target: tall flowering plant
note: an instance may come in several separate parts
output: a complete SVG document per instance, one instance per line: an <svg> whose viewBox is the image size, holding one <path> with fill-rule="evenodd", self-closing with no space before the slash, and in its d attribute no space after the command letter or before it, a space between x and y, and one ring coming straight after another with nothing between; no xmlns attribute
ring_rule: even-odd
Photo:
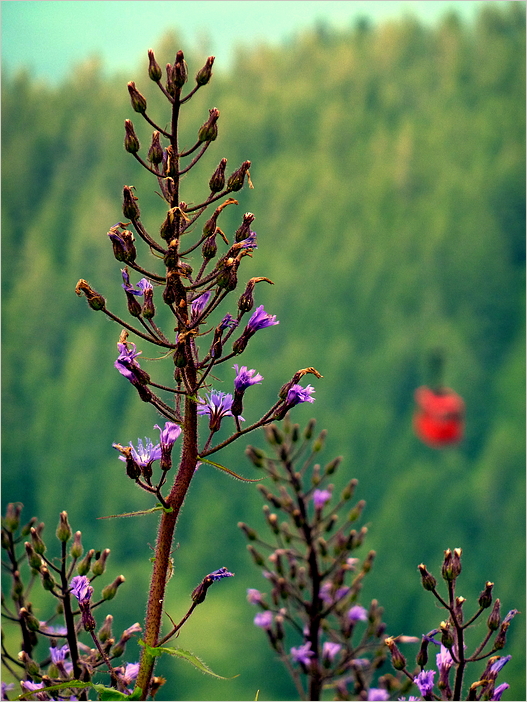
<svg viewBox="0 0 527 702"><path fill-rule="evenodd" d="M125 445L114 443L129 478L152 497L161 515L158 532L144 630L144 647L135 685L145 700L151 689L158 648L180 630L176 624L169 637L160 634L166 584L172 569L171 554L177 521L194 473L202 461L234 473L211 459L219 450L248 433L284 416L293 405L313 400L314 387L299 384L306 374L320 375L313 367L300 370L280 389L276 402L257 420L251 422L244 417L245 394L250 387L265 380L259 372L232 362L245 350L253 335L280 322L261 305L255 308L254 293L257 282L273 283L267 277L252 277L222 316L218 309L238 290L240 265L258 248L253 213L245 213L236 231L226 235L217 224L224 208L238 204L232 196L247 183L252 187L247 160L226 177L227 160L222 158L211 176L201 202L189 204L183 199L182 180L206 154L218 135L219 109L213 108L197 132L195 143L180 145L180 119L187 102L211 79L214 57L210 57L196 75L194 87L185 93L188 71L183 52L178 51L174 64L167 64L165 77L150 49L148 73L165 97L170 111L169 127L164 129L150 116L146 99L131 81L128 86L133 110L154 130L144 157L133 122L126 119L124 147L154 178L167 207L157 235L147 230L142 220L137 196L132 185L123 187L123 222L116 223L107 233L116 259L122 264L122 284L131 320L122 319L109 309L106 299L84 280L77 282L76 293L85 296L91 308L102 312L121 327L115 368L133 387L143 402L150 404L166 423L156 426L160 439L156 445L149 439ZM144 366L138 345L146 342L160 349L173 362L173 384L169 386L154 381ZM209 383L220 368L227 368L233 382L233 392L220 391ZM152 269L139 264L135 240L141 240L156 264ZM170 310L171 330L162 330L156 320L156 307L162 303ZM176 442L181 446L181 459L174 467L171 453ZM194 604L204 600L206 585L194 596ZM218 440L218 432L227 426L227 437ZM199 230L196 223L205 213L209 214Z"/></svg>

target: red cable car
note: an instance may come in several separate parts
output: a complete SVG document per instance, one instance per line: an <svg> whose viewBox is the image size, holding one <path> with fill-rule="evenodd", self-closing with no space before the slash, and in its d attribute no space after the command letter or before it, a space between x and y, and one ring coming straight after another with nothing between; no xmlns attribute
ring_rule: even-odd
<svg viewBox="0 0 527 702"><path fill-rule="evenodd" d="M414 432L426 444L434 448L442 448L458 444L462 440L464 433L464 418L465 404L462 398L450 388L440 387L435 389L425 386L421 386L416 390L414 395L417 406L413 419Z"/></svg>

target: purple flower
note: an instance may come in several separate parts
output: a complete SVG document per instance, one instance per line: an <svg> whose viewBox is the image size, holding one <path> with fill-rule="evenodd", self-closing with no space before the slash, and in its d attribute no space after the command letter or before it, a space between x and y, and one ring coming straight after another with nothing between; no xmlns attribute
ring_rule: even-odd
<svg viewBox="0 0 527 702"><path fill-rule="evenodd" d="M178 424L171 422L166 422L163 430L158 424L153 427L159 429L160 433L160 442L162 450L171 450L175 442L181 434L181 428Z"/></svg>
<svg viewBox="0 0 527 702"><path fill-rule="evenodd" d="M304 402L308 402L312 403L315 400L311 396L315 391L313 386L309 385L305 388L298 384L293 384L288 392L286 401L288 406L291 407Z"/></svg>
<svg viewBox="0 0 527 702"><path fill-rule="evenodd" d="M134 348L129 349L126 343L119 343L117 344L119 351L119 355L114 364L115 368L125 377L132 382L136 381L136 376L133 371L132 368L140 369L140 364L134 359L142 353L141 351L137 352L135 343L130 343L129 346Z"/></svg>
<svg viewBox="0 0 527 702"><path fill-rule="evenodd" d="M330 661L333 661L335 657L338 653L342 647L341 644L336 643L332 642L324 642L323 647L322 653L323 657Z"/></svg>
<svg viewBox="0 0 527 702"><path fill-rule="evenodd" d="M436 664L439 671L448 671L453 664L453 660L451 654L445 646L441 644L441 648L440 653L436 654Z"/></svg>
<svg viewBox="0 0 527 702"><path fill-rule="evenodd" d="M368 692L367 700L372 701L377 701L382 702L388 700L390 696L388 692L381 688L370 688Z"/></svg>
<svg viewBox="0 0 527 702"><path fill-rule="evenodd" d="M254 623L255 625L265 629L270 629L273 621L273 614L270 610L265 610L265 611L257 613L254 618Z"/></svg>
<svg viewBox="0 0 527 702"><path fill-rule="evenodd" d="M141 632L142 628L140 624L137 622L123 631L120 641L121 643L125 643L130 639L133 634Z"/></svg>
<svg viewBox="0 0 527 702"><path fill-rule="evenodd" d="M67 644L60 648L52 647L49 648L52 663L56 665L57 663L61 663L65 661L66 654L69 652L69 648Z"/></svg>
<svg viewBox="0 0 527 702"><path fill-rule="evenodd" d="M262 595L258 590L250 588L248 588L247 591L247 601L251 604L256 605L261 603L262 601Z"/></svg>
<svg viewBox="0 0 527 702"><path fill-rule="evenodd" d="M195 321L199 318L206 306L210 298L212 293L208 291L199 296L192 302L191 307L191 320Z"/></svg>
<svg viewBox="0 0 527 702"><path fill-rule="evenodd" d="M153 286L150 281L145 278L143 278L138 282L137 286L140 290L140 294L144 295L146 290L153 290Z"/></svg>
<svg viewBox="0 0 527 702"><path fill-rule="evenodd" d="M228 577L233 577L234 573L229 572L226 567L223 567L219 569L209 574L208 574L207 578L211 578L213 581L217 581L223 578Z"/></svg>
<svg viewBox="0 0 527 702"><path fill-rule="evenodd" d="M93 591L93 587L91 587L89 580L86 576L76 576L71 580L70 588L73 594L81 605L82 604L88 603L91 598Z"/></svg>
<svg viewBox="0 0 527 702"><path fill-rule="evenodd" d="M310 659L315 655L311 648L310 641L298 647L292 647L290 650L291 656L294 661L301 663L307 666L310 664Z"/></svg>
<svg viewBox="0 0 527 702"><path fill-rule="evenodd" d="M141 287L137 291L130 282L128 270L126 268L121 270L123 281L122 288L128 293L132 295L139 296L143 295L143 290ZM148 282L146 279L142 279L138 287L145 281Z"/></svg>
<svg viewBox="0 0 527 702"><path fill-rule="evenodd" d="M420 690L421 696L425 697L431 694L434 684L434 680L433 680L436 671L431 670L429 671L422 670L415 678L414 676L414 682Z"/></svg>
<svg viewBox="0 0 527 702"><path fill-rule="evenodd" d="M495 688L491 698L489 699L492 701L497 701L501 700L501 697L504 691L510 687L508 683L503 683L501 684Z"/></svg>
<svg viewBox="0 0 527 702"><path fill-rule="evenodd" d="M233 317L229 314L227 314L223 319L220 324L219 327L221 331L225 330L227 328L234 328L238 326L239 322Z"/></svg>
<svg viewBox="0 0 527 702"><path fill-rule="evenodd" d="M207 402L201 400L197 410L199 415L210 415L209 426L211 431L218 431L223 417L228 416L233 416L231 409L233 401L232 394L212 390L210 394L207 394ZM239 418L244 421L242 417Z"/></svg>
<svg viewBox="0 0 527 702"><path fill-rule="evenodd" d="M250 385L259 384L264 378L258 373L254 369L248 370L246 366L239 367L237 363L233 367L237 374L234 383L236 392L244 392Z"/></svg>
<svg viewBox="0 0 527 702"><path fill-rule="evenodd" d="M367 621L368 617L367 610L363 607L359 605L355 605L349 610L348 614L348 618L350 622Z"/></svg>
<svg viewBox="0 0 527 702"><path fill-rule="evenodd" d="M137 439L137 449L133 446L132 442L128 442L132 450L131 454L135 463L142 468L146 467L154 461L161 458L161 448L160 444L153 445L152 441L148 438L145 437L145 442L144 446L141 439ZM126 456L119 456L119 459L126 462Z"/></svg>
<svg viewBox="0 0 527 702"><path fill-rule="evenodd" d="M319 593L320 597L324 603L328 605L332 605L343 597L349 592L350 588L346 586L339 588L333 594L333 583L326 581L322 586Z"/></svg>
<svg viewBox="0 0 527 702"><path fill-rule="evenodd" d="M254 249L258 248L256 241L257 239L257 235L254 231L250 231L250 233L248 237L240 242L241 244L240 249Z"/></svg>
<svg viewBox="0 0 527 702"><path fill-rule="evenodd" d="M45 687L44 683L43 682L39 683L34 683L30 681L26 680L22 680L21 685L27 689L25 690L33 691L41 689Z"/></svg>
<svg viewBox="0 0 527 702"><path fill-rule="evenodd" d="M127 664L123 671L118 673L121 682L125 685L129 685L132 680L136 679L139 671L139 663L133 663L131 664Z"/></svg>
<svg viewBox="0 0 527 702"><path fill-rule="evenodd" d="M260 305L252 315L247 324L246 329L249 333L253 334L257 331L266 327L279 324L279 321L276 320L276 315L271 315L265 312L263 305Z"/></svg>
<svg viewBox="0 0 527 702"><path fill-rule="evenodd" d="M491 664L490 671L491 675L497 676L498 674L506 664L513 657L510 655L501 657L493 663Z"/></svg>
<svg viewBox="0 0 527 702"><path fill-rule="evenodd" d="M503 620L502 625L509 624L510 622L518 612L517 608L512 610L510 610Z"/></svg>
<svg viewBox="0 0 527 702"><path fill-rule="evenodd" d="M331 499L332 495L331 490L322 490L316 489L313 494L313 500L316 510L318 511L322 510L326 503Z"/></svg>

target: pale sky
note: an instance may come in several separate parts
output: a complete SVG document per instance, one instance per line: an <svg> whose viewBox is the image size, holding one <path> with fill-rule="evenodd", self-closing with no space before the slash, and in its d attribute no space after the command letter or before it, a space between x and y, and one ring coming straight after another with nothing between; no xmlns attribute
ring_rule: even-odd
<svg viewBox="0 0 527 702"><path fill-rule="evenodd" d="M236 46L262 42L278 44L321 21L332 27L344 28L360 17L368 17L374 22L411 13L427 22L434 22L451 8L464 19L471 22L482 0L162 0L3 0L1 4L2 18L2 58L4 67L11 71L23 66L27 66L35 77L57 82L69 73L72 67L94 56L101 57L106 73L136 66L149 47L155 47L169 30L176 29L184 50L198 49L205 55L216 55L216 69L228 68ZM498 4L505 0L486 0Z"/></svg>

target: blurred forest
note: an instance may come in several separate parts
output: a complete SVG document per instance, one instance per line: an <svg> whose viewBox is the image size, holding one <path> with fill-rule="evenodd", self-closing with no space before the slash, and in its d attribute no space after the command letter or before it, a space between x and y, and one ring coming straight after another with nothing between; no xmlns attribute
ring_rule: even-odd
<svg viewBox="0 0 527 702"><path fill-rule="evenodd" d="M240 290L250 276L268 276L276 285L257 286L255 299L281 323L256 335L240 362L265 376L248 398L245 416L255 420L273 402L279 388L297 369L314 365L325 377L315 383L316 404L294 408L293 420L303 423L315 415L318 428L329 430L323 462L342 454L345 463L336 480L338 488L355 476L359 481L357 496L367 502L363 521L370 529L362 553L375 548L378 557L365 585L363 604L375 597L384 607L388 633L420 636L439 624L441 613L421 585L416 565L423 562L437 575L445 548L463 547L464 569L458 586L472 612L486 581L492 581L503 608L525 610L525 5L516 1L483 6L475 25L465 25L452 13L431 28L410 17L373 27L365 21L336 32L322 25L279 48L259 46L239 52L234 67L225 73L218 59L212 83L199 92L182 114L183 145L190 146L213 105L220 109L219 138L183 185L183 200L194 203L208 193L207 182L221 157L228 158L228 174L249 158L254 188L238 193L239 206L226 209L219 224L231 239L245 211L255 212L259 248L240 268ZM127 580L104 614L115 614L115 630L143 621L157 516L99 521L95 518L153 506L126 478L112 444L151 435L158 418L113 367L120 329L73 294L77 279L84 278L107 298L111 310L126 317L120 270L105 232L121 218L122 185L135 185L146 228L155 234L166 213L155 182L123 149L124 119L132 118L146 154L152 130L131 110L126 82L133 79L149 102L149 112L158 123L169 119L156 86L149 81L145 64L113 79L103 79L98 64L84 64L56 89L36 81L29 74L3 75L2 264L3 316L2 412L3 502L22 500L26 519L36 513L52 542L60 510L67 510L73 530L82 530L84 548L112 548L105 584L122 572ZM247 552L237 521L262 526L261 497L254 485L234 481L209 466L199 468L178 525L175 576L169 585L167 611L177 620L186 612L191 591L207 572L226 565L237 576L217 584L183 630L177 645L197 653L219 675L240 677L225 681L204 677L182 661L161 660L158 671L169 678L161 699L246 700L294 699L295 691L253 620L255 610L245 600L246 587L268 591ZM446 383L464 397L467 408L466 439L458 447L436 451L419 443L411 428L414 389L426 381L427 356L438 345L447 351ZM525 614L513 621L505 653L514 655L500 679L511 684L503 699L525 699ZM234 444L215 459L248 477L259 477L243 453L247 444L263 445L261 435ZM177 36L169 36L154 51L163 66L181 47ZM143 363L153 377L170 376L172 361ZM230 392L234 372L227 367L217 388ZM186 55L192 77L207 57ZM138 245L138 261L147 267L147 250ZM134 643L126 652L130 663L139 655ZM143 359L157 354L139 343ZM235 312L236 294L222 313Z"/></svg>

